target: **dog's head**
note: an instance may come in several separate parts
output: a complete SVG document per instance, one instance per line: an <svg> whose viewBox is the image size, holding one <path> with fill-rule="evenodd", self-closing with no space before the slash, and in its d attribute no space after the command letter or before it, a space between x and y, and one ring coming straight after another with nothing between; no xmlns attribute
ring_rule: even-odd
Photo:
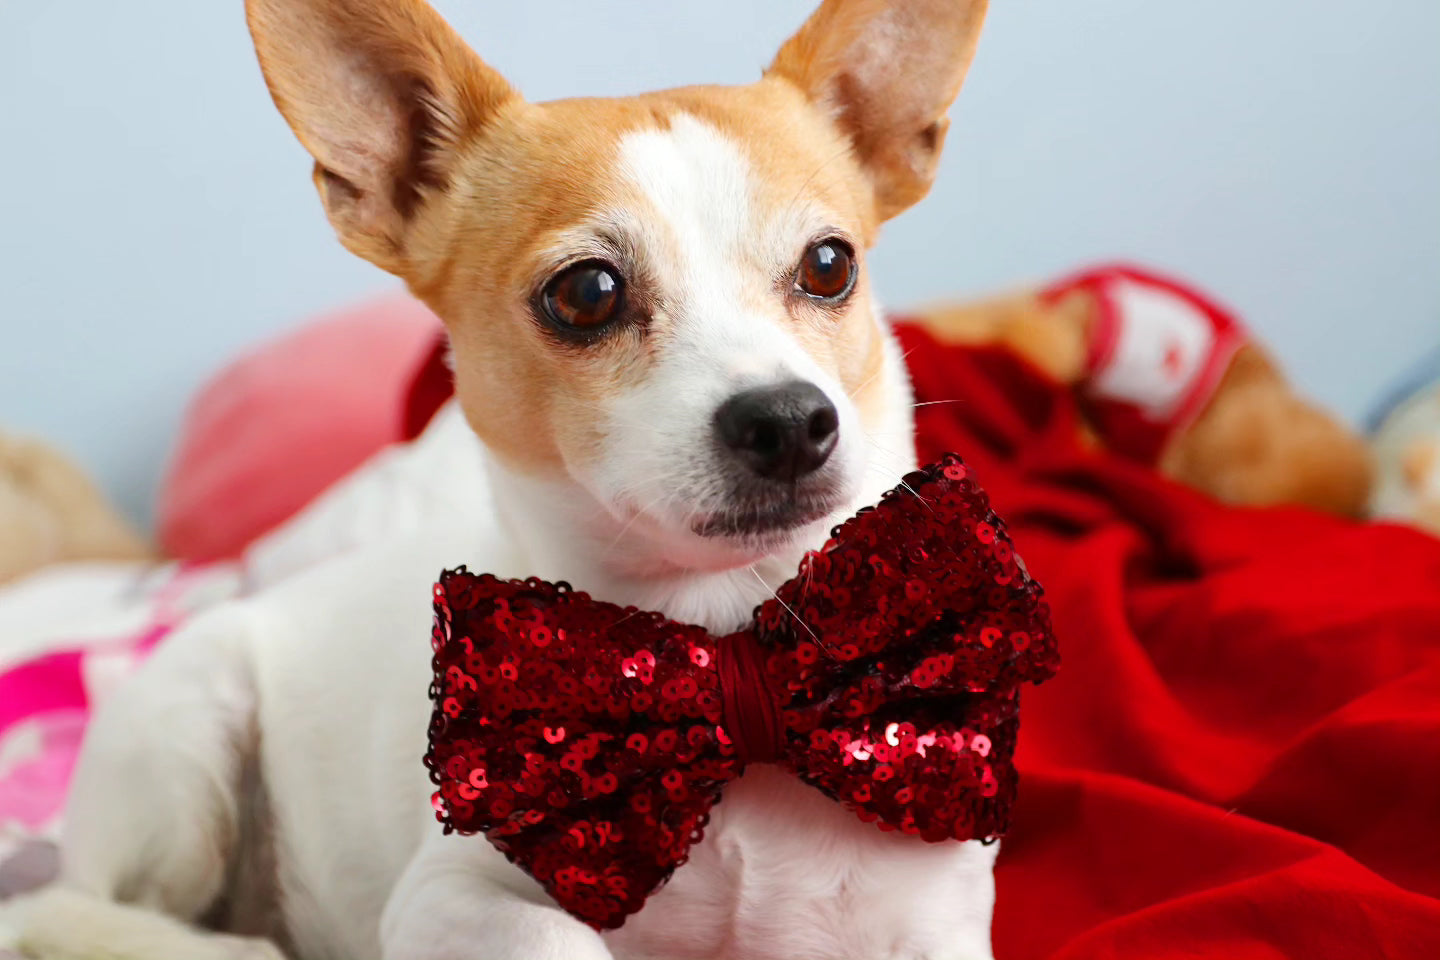
<svg viewBox="0 0 1440 960"><path fill-rule="evenodd" d="M458 397L473 428L506 465L541 484L578 484L610 519L646 533L657 558L690 567L740 564L795 538L802 529L856 503L879 446L907 447L909 436L875 436L909 420L903 373L891 354L863 261L881 223L923 197L931 184L948 124L945 116L971 60L987 0L827 0L782 50L760 81L743 87L693 87L629 98L529 103L476 56L423 0L247 0L249 23L274 101L315 160L315 179L331 222L347 248L399 276L444 319L453 345Z"/></svg>

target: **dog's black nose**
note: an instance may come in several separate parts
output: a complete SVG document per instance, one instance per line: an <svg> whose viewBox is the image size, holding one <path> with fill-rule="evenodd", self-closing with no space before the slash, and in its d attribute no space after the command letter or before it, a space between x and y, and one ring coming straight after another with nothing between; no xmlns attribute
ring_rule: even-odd
<svg viewBox="0 0 1440 960"><path fill-rule="evenodd" d="M778 385L751 389L735 395L719 407L715 415L715 428L721 442L737 459L762 477L790 481L815 471L828 459L837 444L839 423L838 412L823 391L813 383L798 380Z"/></svg>

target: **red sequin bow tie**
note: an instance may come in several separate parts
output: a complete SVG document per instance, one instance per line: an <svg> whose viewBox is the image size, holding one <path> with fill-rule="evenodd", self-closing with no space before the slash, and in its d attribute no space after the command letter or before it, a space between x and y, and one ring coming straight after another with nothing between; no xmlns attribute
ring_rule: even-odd
<svg viewBox="0 0 1440 960"><path fill-rule="evenodd" d="M426 763L438 788L432 801L447 832L484 833L507 857L532 875L564 909L597 928L618 928L687 857L726 785L750 762L775 762L868 821L931 841L992 839L1006 832L1017 779L1013 764L1020 684L1048 679L1059 663L1048 610L985 496L954 455L921 472L837 529L822 550L805 555L797 575L758 608L749 628L722 638L649 612L602 603L563 585L446 571L435 588L433 715Z"/></svg>

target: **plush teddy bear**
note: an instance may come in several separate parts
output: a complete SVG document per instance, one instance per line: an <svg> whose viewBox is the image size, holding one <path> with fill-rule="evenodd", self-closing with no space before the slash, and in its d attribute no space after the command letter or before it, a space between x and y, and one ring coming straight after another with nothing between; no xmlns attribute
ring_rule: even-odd
<svg viewBox="0 0 1440 960"><path fill-rule="evenodd" d="M68 458L38 440L17 437L0 431L0 583L11 581L51 563L81 560L140 560L153 558L152 549L118 513L79 467Z"/></svg>
<svg viewBox="0 0 1440 960"><path fill-rule="evenodd" d="M1413 498L1411 519L1414 524L1440 536L1440 429L1433 437L1418 438L1410 444L1403 465L1403 476Z"/></svg>
<svg viewBox="0 0 1440 960"><path fill-rule="evenodd" d="M1377 519L1406 522L1440 536L1440 370L1431 379L1387 407L1376 421L1373 438L1378 475L1370 511Z"/></svg>
<svg viewBox="0 0 1440 960"><path fill-rule="evenodd" d="M1258 506L1292 503L1355 518L1365 514L1373 482L1368 446L1359 435L1295 392L1274 362L1234 315L1198 292L1174 280L1129 266L1105 266L1038 287L966 304L943 304L918 311L929 330L951 342L1002 346L1016 352L1058 382L1074 389L1093 440L1113 451L1150 464L1172 478L1232 504Z"/></svg>

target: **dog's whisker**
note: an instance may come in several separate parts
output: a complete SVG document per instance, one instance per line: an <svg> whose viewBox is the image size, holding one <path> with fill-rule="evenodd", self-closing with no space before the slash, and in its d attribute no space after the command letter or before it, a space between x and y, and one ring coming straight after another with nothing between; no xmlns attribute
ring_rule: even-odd
<svg viewBox="0 0 1440 960"><path fill-rule="evenodd" d="M876 442L873 434L866 432L864 438L871 448L876 452L890 459L897 464L903 464L908 462L908 458L902 456Z"/></svg>
<svg viewBox="0 0 1440 960"><path fill-rule="evenodd" d="M909 483L902 479L898 486L912 494L918 500L933 512L933 507L928 500L917 492Z"/></svg>
<svg viewBox="0 0 1440 960"><path fill-rule="evenodd" d="M934 513L934 508L928 500L917 492L903 477L898 482L897 487L910 493L928 509ZM864 437L873 450L896 461L903 462L900 457L893 452L881 446L873 440L872 436L867 433Z"/></svg>
<svg viewBox="0 0 1440 960"><path fill-rule="evenodd" d="M860 393L861 391L885 372L886 367L883 362L876 371L859 384L849 391L853 395ZM901 359L902 364L919 347L911 347L902 354Z"/></svg>
<svg viewBox="0 0 1440 960"><path fill-rule="evenodd" d="M766 582L755 569L754 563L746 567L755 578L771 595L792 618L801 626L820 647L828 652L829 648L810 627L794 611L783 599L779 597L778 592Z"/></svg>
<svg viewBox="0 0 1440 960"><path fill-rule="evenodd" d="M629 520L625 522L608 545L602 554L602 559L609 557L625 536L646 510L650 509L658 504L652 503L648 507L636 509Z"/></svg>

